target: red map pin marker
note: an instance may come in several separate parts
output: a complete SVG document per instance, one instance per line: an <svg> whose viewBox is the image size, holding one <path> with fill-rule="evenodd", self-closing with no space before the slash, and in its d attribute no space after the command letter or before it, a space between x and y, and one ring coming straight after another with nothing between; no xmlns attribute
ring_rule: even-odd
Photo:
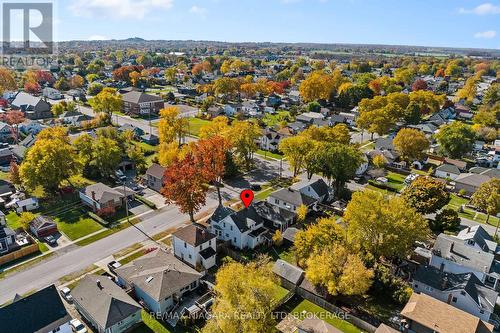
<svg viewBox="0 0 500 333"><path fill-rule="evenodd" d="M253 191L248 189L241 192L240 197L242 201L246 208L248 208L252 201L253 201L254 195Z"/></svg>

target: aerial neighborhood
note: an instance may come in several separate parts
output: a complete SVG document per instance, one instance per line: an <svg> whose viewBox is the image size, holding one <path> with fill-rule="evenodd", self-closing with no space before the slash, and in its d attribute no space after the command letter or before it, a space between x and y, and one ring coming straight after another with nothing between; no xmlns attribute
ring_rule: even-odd
<svg viewBox="0 0 500 333"><path fill-rule="evenodd" d="M18 333L83 332L323 333L332 332L484 333L500 331L500 135L500 51L491 49L419 48L410 46L154 41L132 38L123 40L58 42L58 62L47 68L0 68L0 332Z"/></svg>

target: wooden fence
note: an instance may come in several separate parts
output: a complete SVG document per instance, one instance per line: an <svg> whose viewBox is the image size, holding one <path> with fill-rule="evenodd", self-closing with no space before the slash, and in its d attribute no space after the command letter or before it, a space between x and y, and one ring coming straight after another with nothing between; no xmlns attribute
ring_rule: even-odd
<svg viewBox="0 0 500 333"><path fill-rule="evenodd" d="M27 246L25 246L20 249L1 256L0 257L0 266L1 266L12 261L17 260L34 253L39 251L39 249L38 244L34 243Z"/></svg>

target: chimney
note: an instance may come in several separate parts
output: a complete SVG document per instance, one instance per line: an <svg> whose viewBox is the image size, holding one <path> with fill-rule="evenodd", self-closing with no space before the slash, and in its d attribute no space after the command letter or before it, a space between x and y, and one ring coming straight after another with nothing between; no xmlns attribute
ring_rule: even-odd
<svg viewBox="0 0 500 333"><path fill-rule="evenodd" d="M101 280L96 280L97 287L101 290L103 289L102 285L100 281Z"/></svg>
<svg viewBox="0 0 500 333"><path fill-rule="evenodd" d="M445 290L447 288L448 282L448 278L446 275L442 280L442 286L441 284L442 290Z"/></svg>
<svg viewBox="0 0 500 333"><path fill-rule="evenodd" d="M469 226L467 229L468 234L471 230L471 227Z"/></svg>
<svg viewBox="0 0 500 333"><path fill-rule="evenodd" d="M451 243L450 250L450 252L453 252L454 250L454 243Z"/></svg>
<svg viewBox="0 0 500 333"><path fill-rule="evenodd" d="M96 201L96 196L95 198L96 194L95 191L92 191L91 194L92 200L95 201Z"/></svg>

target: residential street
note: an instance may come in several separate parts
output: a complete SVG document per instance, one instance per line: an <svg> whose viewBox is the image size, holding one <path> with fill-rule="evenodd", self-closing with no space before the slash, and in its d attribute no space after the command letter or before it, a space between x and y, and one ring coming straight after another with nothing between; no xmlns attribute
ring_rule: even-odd
<svg viewBox="0 0 500 333"><path fill-rule="evenodd" d="M108 256L135 243L144 241L148 238L134 227L130 227L84 247L74 247L69 251L51 258L23 271L19 272L0 280L0 305L14 298L16 294L22 295L31 291L40 289L58 281L62 277L68 274L79 271ZM188 215L181 214L175 206L169 205L157 211L136 226L149 235L153 235L159 233L168 229L178 227L189 219ZM207 204L201 213L208 213L217 207L217 194L212 192L207 199Z"/></svg>

